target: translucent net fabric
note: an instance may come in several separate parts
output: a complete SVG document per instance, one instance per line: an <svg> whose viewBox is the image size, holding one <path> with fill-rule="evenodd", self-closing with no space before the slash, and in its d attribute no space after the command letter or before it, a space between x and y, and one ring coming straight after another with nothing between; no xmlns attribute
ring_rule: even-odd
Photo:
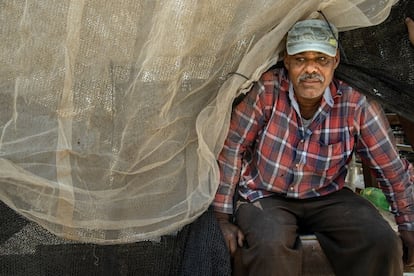
<svg viewBox="0 0 414 276"><path fill-rule="evenodd" d="M0 1L0 199L14 210L59 236L79 241L105 244L124 243L155 238L176 231L196 218L207 209L211 202L218 184L216 157L222 145L227 130L232 101L277 60L284 47L283 38L289 28L299 19L319 17L317 10L322 10L328 19L342 31L378 24L387 18L394 0L290 0L241 0L223 1L165 0L161 1L127 0L72 0L62 1L42 0L38 1Z"/></svg>

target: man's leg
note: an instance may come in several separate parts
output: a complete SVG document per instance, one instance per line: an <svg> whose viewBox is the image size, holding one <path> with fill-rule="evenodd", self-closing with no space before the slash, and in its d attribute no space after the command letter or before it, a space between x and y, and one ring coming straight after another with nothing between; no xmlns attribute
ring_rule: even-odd
<svg viewBox="0 0 414 276"><path fill-rule="evenodd" d="M296 276L301 275L301 253L297 232L298 226L295 211L288 207L284 199L276 197L271 197L258 200L254 203L242 203L236 213L236 222L245 235L246 243L243 248L239 248L234 261L234 275L258 275L262 276L271 275L281 275L285 276L294 275Z"/></svg>
<svg viewBox="0 0 414 276"><path fill-rule="evenodd" d="M383 218L375 207L365 199L346 188L335 193L325 197L307 202L305 220L309 229L315 233L327 257L330 261L336 275L354 275L397 276L403 274L402 255L402 248L400 239L395 232Z"/></svg>

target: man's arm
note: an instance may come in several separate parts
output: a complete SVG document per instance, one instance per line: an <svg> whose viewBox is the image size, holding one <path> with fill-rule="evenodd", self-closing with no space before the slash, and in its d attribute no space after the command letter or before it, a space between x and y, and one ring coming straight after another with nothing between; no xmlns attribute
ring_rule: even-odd
<svg viewBox="0 0 414 276"><path fill-rule="evenodd" d="M253 88L240 104L233 110L229 131L222 150L219 155L218 159L218 163L220 174L220 182L213 202L214 212L230 254L233 256L236 251L238 246L243 246L244 236L242 232L232 221L232 215L234 211L233 203L235 191L240 179L240 175L242 163L242 157L247 147L251 144L255 137L257 132L257 127L255 110L255 106L257 91L255 87Z"/></svg>
<svg viewBox="0 0 414 276"><path fill-rule="evenodd" d="M251 147L257 137L259 130L263 127L265 120L264 110L270 110L273 103L273 98L269 101L269 96L264 96L265 87L260 80L254 85L249 93L244 98L242 102L237 105L233 111L229 131L222 150L218 158L218 162L220 173L220 183L213 202L214 212L219 224L227 246L231 254L234 254L238 246L243 246L244 236L242 232L231 220L234 210L233 205L234 193L239 182L243 155L247 148ZM268 84L267 90L273 95L273 84Z"/></svg>
<svg viewBox="0 0 414 276"><path fill-rule="evenodd" d="M369 164L369 166L374 173L377 180L380 186L387 198L391 206L392 211L395 215L399 230L414 230L414 202L412 177L408 161L400 158L398 151L395 146L395 141L392 135L388 121L382 108L376 101L367 101L362 108L362 113L360 117L360 137L357 146L357 151L364 163Z"/></svg>
<svg viewBox="0 0 414 276"><path fill-rule="evenodd" d="M378 104L375 103L367 108L367 113L364 117L364 122L361 131L361 136L364 146L360 145L360 149L365 148L361 157L366 161L369 161L370 165L377 173L380 185L390 202L392 210L395 214L400 236L406 249L404 262L408 265L414 265L414 186L413 182L414 178L412 168L408 161L400 159L398 152L392 142L392 137L388 138L390 127L382 109Z"/></svg>

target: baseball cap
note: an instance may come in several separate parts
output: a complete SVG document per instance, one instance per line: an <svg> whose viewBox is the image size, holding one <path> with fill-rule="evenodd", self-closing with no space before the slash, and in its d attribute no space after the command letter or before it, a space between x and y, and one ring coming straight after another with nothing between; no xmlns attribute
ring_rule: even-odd
<svg viewBox="0 0 414 276"><path fill-rule="evenodd" d="M286 45L288 55L294 55L302 52L309 51L314 51L323 53L329 56L335 56L337 51L338 45L337 36L338 38L338 32L336 27L328 22L317 19L310 19L306 20L300 21L294 25L288 33Z"/></svg>

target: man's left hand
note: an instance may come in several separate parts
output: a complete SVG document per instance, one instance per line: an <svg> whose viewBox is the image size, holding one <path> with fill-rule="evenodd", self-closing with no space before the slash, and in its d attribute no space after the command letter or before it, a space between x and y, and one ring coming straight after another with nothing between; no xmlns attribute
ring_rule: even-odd
<svg viewBox="0 0 414 276"><path fill-rule="evenodd" d="M414 264L414 231L408 231L402 230L398 232L400 232L400 236L403 242L404 252L404 261L405 265L409 266L413 266Z"/></svg>
<svg viewBox="0 0 414 276"><path fill-rule="evenodd" d="M409 17L408 16L405 20L405 22L407 26L409 35L409 39L410 41L413 45L414 47L414 20Z"/></svg>

